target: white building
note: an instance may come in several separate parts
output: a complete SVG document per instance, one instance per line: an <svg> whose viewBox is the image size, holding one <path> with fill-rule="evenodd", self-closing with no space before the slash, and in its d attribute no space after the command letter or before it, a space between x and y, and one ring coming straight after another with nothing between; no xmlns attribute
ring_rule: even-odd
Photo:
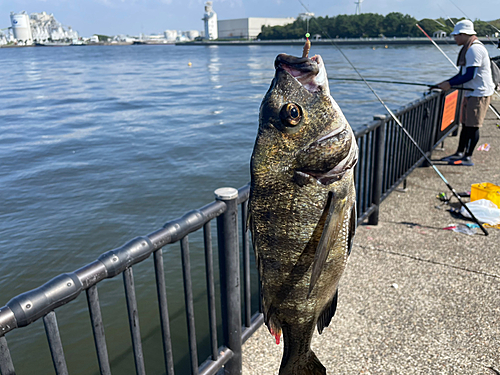
<svg viewBox="0 0 500 375"><path fill-rule="evenodd" d="M0 45L6 45L8 42L8 38L6 34L4 34L0 29Z"/></svg>
<svg viewBox="0 0 500 375"><path fill-rule="evenodd" d="M207 1L205 5L205 13L202 19L205 23L204 34L205 39L213 40L218 38L218 29L217 14L213 10L212 5L212 1Z"/></svg>
<svg viewBox="0 0 500 375"><path fill-rule="evenodd" d="M79 37L78 33L70 27L65 27L54 18L53 14L47 14L46 12L38 13L33 13L29 15L24 11L17 14L11 11L11 20L14 37L17 41L26 44L33 44L33 42L43 43L50 40L55 41L62 41L77 40Z"/></svg>
<svg viewBox="0 0 500 375"><path fill-rule="evenodd" d="M175 41L178 35L178 34L177 30L166 30L165 29L164 34L165 39L171 42Z"/></svg>
<svg viewBox="0 0 500 375"><path fill-rule="evenodd" d="M23 12L17 13L11 12L10 16L13 33L15 39L20 43L24 44L29 45L33 44L33 38L30 25L30 20L28 15L24 10Z"/></svg>
<svg viewBox="0 0 500 375"><path fill-rule="evenodd" d="M189 30L185 31L185 33L186 37L190 40L194 40L196 38L200 36L200 32L197 30Z"/></svg>
<svg viewBox="0 0 500 375"><path fill-rule="evenodd" d="M256 17L252 18L247 18L227 20L222 20L218 21L219 39L226 39L236 38L240 39L255 39L261 31L262 26L283 26L294 22L296 20L292 17L286 18L259 18Z"/></svg>
<svg viewBox="0 0 500 375"><path fill-rule="evenodd" d="M438 30L433 33L433 38L446 38L447 36L446 32L442 30Z"/></svg>
<svg viewBox="0 0 500 375"><path fill-rule="evenodd" d="M66 27L56 20L53 14L48 14L45 12L40 13L32 13L30 16L30 22L34 41L41 43L51 40L54 41L77 40L79 37L78 33L69 26Z"/></svg>

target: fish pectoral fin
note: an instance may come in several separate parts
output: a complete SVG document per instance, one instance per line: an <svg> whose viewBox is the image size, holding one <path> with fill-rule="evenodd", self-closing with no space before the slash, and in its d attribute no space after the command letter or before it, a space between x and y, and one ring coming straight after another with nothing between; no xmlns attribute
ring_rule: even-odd
<svg viewBox="0 0 500 375"><path fill-rule="evenodd" d="M337 306L338 296L338 289L337 289L331 303L328 304L319 317L317 323L317 327L319 334L321 334L324 328L328 326L330 324L331 320L335 314Z"/></svg>
<svg viewBox="0 0 500 375"><path fill-rule="evenodd" d="M354 234L355 234L357 226L357 206L355 201L352 206L350 217L350 226L347 245L348 245L348 251L347 255L350 256L352 248Z"/></svg>
<svg viewBox="0 0 500 375"><path fill-rule="evenodd" d="M346 198L339 201L333 202L333 193L330 193L326 206L320 221L324 220L324 224L323 231L316 250L314 260L312 265L312 269L308 295L309 296L320 276L327 258L337 239L339 232L342 227L345 215Z"/></svg>

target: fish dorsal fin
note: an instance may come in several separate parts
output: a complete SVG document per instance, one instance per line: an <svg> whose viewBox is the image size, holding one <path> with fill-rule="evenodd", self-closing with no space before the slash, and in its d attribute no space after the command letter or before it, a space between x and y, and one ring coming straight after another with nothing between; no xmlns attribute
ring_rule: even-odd
<svg viewBox="0 0 500 375"><path fill-rule="evenodd" d="M317 327L319 334L321 334L324 328L328 326L330 324L331 320L335 314L337 306L338 296L338 289L337 289L333 298L333 299L330 304L328 304L319 317L317 323Z"/></svg>
<svg viewBox="0 0 500 375"><path fill-rule="evenodd" d="M315 257L313 262L310 282L308 296L309 296L320 276L327 258L336 241L343 224L346 212L345 211L347 198L340 200L334 202L333 193L330 192L323 215L327 214L322 234L315 253Z"/></svg>

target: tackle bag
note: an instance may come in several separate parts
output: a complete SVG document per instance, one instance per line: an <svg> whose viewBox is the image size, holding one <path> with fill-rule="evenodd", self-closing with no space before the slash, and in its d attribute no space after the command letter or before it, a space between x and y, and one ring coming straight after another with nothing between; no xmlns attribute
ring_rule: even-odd
<svg viewBox="0 0 500 375"><path fill-rule="evenodd" d="M496 57L490 59L490 63L492 78L494 85L496 90L500 89L500 69L495 60L498 60L500 63L500 59L499 61Z"/></svg>

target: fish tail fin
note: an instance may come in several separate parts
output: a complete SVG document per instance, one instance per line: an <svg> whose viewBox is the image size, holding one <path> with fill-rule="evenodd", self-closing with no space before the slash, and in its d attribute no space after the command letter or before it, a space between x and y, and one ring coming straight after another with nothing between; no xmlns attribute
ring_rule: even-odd
<svg viewBox="0 0 500 375"><path fill-rule="evenodd" d="M309 346L312 338L315 326L313 322L304 326L296 325L282 324L284 348L283 352L283 356L280 368L279 375L326 375L326 370Z"/></svg>
<svg viewBox="0 0 500 375"><path fill-rule="evenodd" d="M321 363L312 350L302 357L297 359L294 363L282 363L280 368L279 375L326 375L326 369Z"/></svg>

